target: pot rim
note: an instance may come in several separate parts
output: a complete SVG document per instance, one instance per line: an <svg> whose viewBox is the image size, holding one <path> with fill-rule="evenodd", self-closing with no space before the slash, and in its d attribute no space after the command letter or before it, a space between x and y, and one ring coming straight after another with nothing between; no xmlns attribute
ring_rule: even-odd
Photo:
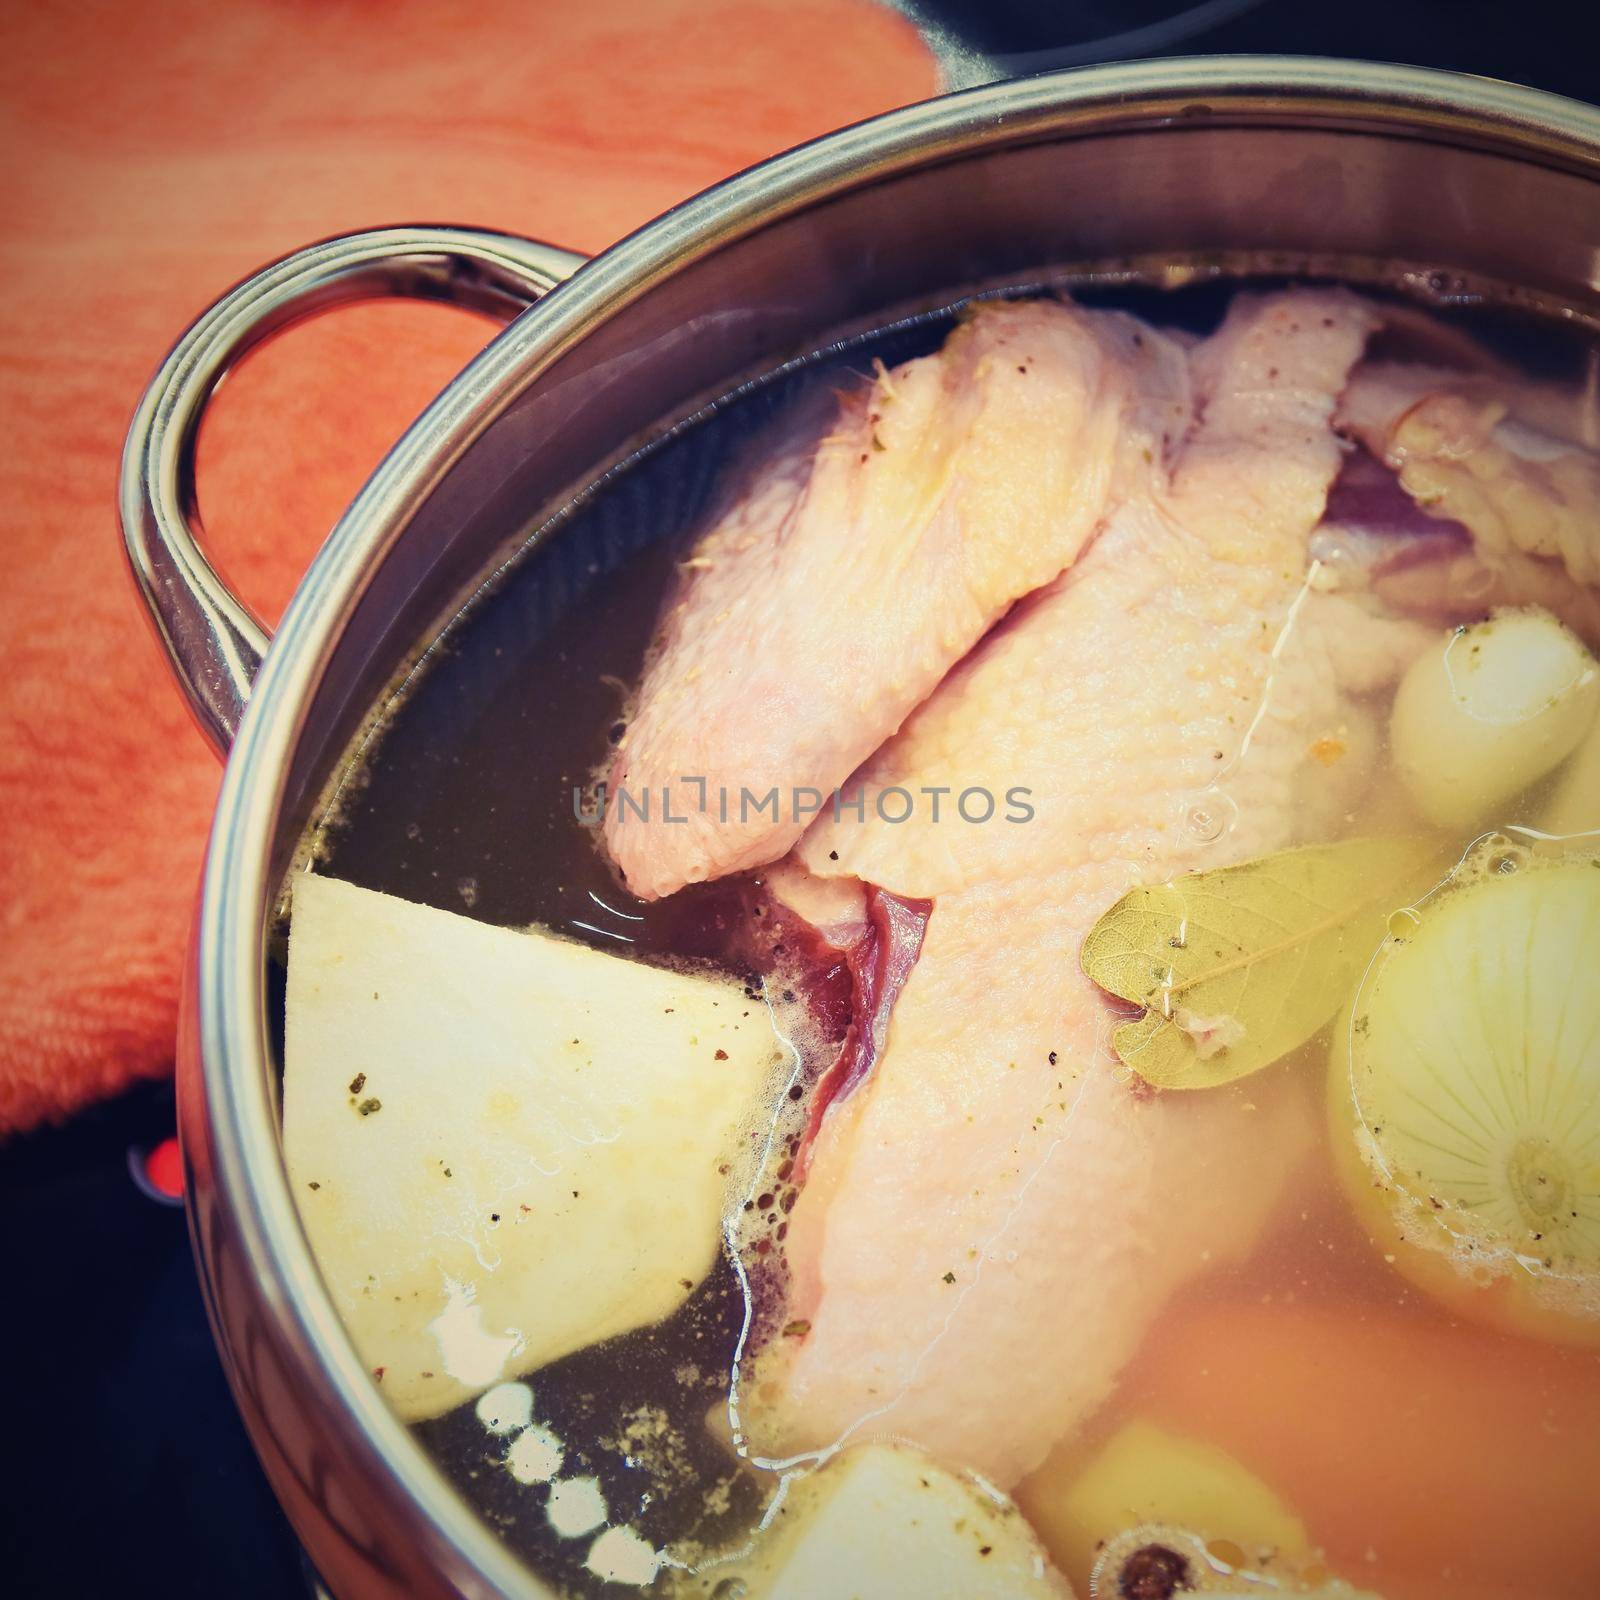
<svg viewBox="0 0 1600 1600"><path fill-rule="evenodd" d="M908 106L825 136L748 169L674 208L600 254L506 329L447 386L394 446L335 526L293 597L256 682L221 786L205 863L192 979L215 1199L234 1225L278 1338L312 1404L358 1429L355 1452L427 1521L427 1545L455 1569L502 1595L542 1596L549 1592L459 1496L386 1404L351 1346L318 1272L289 1191L272 1093L262 944L278 885L268 879L277 818L311 694L372 569L429 491L487 425L516 383L531 379L617 310L692 260L828 196L987 146L1178 123L1207 114L1219 123L1344 126L1496 149L1516 159L1600 174L1600 111L1538 90L1442 71L1328 59L1260 56L1159 60L1082 68L981 87Z"/></svg>

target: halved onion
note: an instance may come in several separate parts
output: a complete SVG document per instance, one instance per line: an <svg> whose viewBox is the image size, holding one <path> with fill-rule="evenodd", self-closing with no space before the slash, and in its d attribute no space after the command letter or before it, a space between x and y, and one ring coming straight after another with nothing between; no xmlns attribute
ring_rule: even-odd
<svg viewBox="0 0 1600 1600"><path fill-rule="evenodd" d="M1412 1279L1465 1315L1563 1342L1600 1345L1600 855L1571 853L1550 861L1503 840L1476 850L1450 885L1419 907L1415 924L1401 922L1378 956L1340 1032L1329 1088L1336 1151L1350 1190L1384 1252Z"/></svg>

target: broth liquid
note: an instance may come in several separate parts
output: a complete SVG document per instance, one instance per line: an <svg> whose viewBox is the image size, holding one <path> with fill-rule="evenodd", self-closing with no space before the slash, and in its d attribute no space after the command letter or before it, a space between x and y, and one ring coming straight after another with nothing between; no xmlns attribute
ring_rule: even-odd
<svg viewBox="0 0 1600 1600"><path fill-rule="evenodd" d="M804 387L932 351L942 343L953 318L942 314L824 352L803 368L754 385L644 453L566 508L449 630L352 759L332 803L313 829L320 869L359 885L503 926L536 925L626 955L660 962L723 957L736 946L730 920L742 913L722 885L692 886L664 902L642 905L621 888L575 813L575 797L609 755L676 562L708 512L722 467ZM628 1523L660 1548L713 1550L735 1544L758 1520L774 1480L741 1467L706 1422L727 1393L745 1307L742 1288L726 1255L684 1306L665 1322L572 1355L530 1375L538 1417L566 1446L562 1474L596 1477L614 1524ZM1414 1323L1418 1341L1449 1318L1378 1258L1320 1159L1265 1244L1244 1267L1215 1270L1168 1308L1162 1326L1177 1327L1228 1306L1295 1307L1284 1334L1330 1308ZM470 1403L415 1430L455 1486L542 1577L570 1595L616 1594L583 1566L590 1539L562 1539L547 1521L548 1487L519 1483L505 1467L506 1442L488 1433ZM1208 1407L1250 1406L1247 1395L1210 1395L1201 1381L1185 1388L1163 1362L1161 1326L1083 1440L1086 1450L1129 1415L1165 1413L1196 1426ZM1172 291L1132 288L1074 292L1078 299L1207 333L1240 285L1228 281ZM1582 353L1569 335L1506 313L1478 311L1469 330L1538 375L1571 374ZM1383 1529L1372 1529L1366 1548L1330 1550L1341 1576L1379 1587L1387 1572ZM1485 1332L1476 1337L1516 1362L1519 1341ZM1329 1471L1376 1471L1373 1462L1342 1461ZM1393 1588L1389 1600L1429 1600L1423 1591Z"/></svg>

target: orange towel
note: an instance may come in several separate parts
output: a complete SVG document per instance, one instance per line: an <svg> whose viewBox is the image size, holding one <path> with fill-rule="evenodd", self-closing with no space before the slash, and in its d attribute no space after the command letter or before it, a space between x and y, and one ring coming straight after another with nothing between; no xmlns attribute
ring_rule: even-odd
<svg viewBox="0 0 1600 1600"><path fill-rule="evenodd" d="M709 182L806 137L934 91L933 64L907 23L864 0L423 0L36 1L0 12L0 201L8 226L0 247L0 964L0 1134L54 1118L170 1065L182 950L219 769L190 723L138 613L115 527L115 481L123 432L142 386L184 324L224 287L267 259L332 232L398 221L455 221L512 229L592 251ZM403 425L487 337L488 324L431 306L362 307L309 325L248 362L220 393L200 446L200 494L218 561L262 612L275 618L317 542Z"/></svg>

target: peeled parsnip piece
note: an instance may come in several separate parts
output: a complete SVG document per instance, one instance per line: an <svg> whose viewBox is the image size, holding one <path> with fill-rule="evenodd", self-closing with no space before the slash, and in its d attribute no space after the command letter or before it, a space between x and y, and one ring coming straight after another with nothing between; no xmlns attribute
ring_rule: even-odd
<svg viewBox="0 0 1600 1600"><path fill-rule="evenodd" d="M1050 1565L1031 1529L1011 1503L979 1479L949 1472L918 1451L902 1444L849 1447L817 1472L794 1483L751 1558L731 1566L749 1600L970 1600L980 1595L999 1600L1070 1600L1072 1591ZM706 1574L717 1582L728 1581L721 1566Z"/></svg>
<svg viewBox="0 0 1600 1600"><path fill-rule="evenodd" d="M1546 775L1570 755L1593 723L1600 703L1600 667L1579 639L1546 611L1528 609L1499 611L1486 622L1455 630L1411 665L1396 694L1391 723L1392 758L1413 800L1428 819L1444 827L1465 828L1492 821L1494 809Z"/></svg>
<svg viewBox="0 0 1600 1600"><path fill-rule="evenodd" d="M1557 777L1546 811L1540 819L1541 829L1552 834L1567 835L1600 831L1600 719Z"/></svg>
<svg viewBox="0 0 1600 1600"><path fill-rule="evenodd" d="M728 1185L738 1181L741 1139L784 1059L766 1010L731 983L650 967L546 935L500 928L319 876L295 879L289 947L283 1133L290 1184L322 1273L361 1357L404 1419L435 1416L495 1383L671 1313L714 1264Z"/></svg>

